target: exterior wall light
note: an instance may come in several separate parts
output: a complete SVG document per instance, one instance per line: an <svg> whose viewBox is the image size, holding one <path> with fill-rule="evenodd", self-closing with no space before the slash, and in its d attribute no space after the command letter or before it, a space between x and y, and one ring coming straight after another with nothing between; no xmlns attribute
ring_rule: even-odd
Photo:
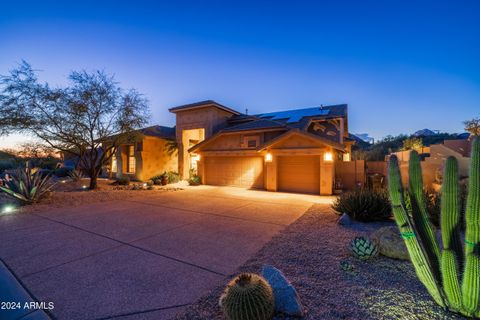
<svg viewBox="0 0 480 320"><path fill-rule="evenodd" d="M200 161L200 156L201 155L197 154L195 155L194 155L191 157L192 161Z"/></svg>
<svg viewBox="0 0 480 320"><path fill-rule="evenodd" d="M324 155L324 161L328 161L329 162L333 161L333 157L332 152L325 152Z"/></svg>
<svg viewBox="0 0 480 320"><path fill-rule="evenodd" d="M351 161L351 154L349 153L344 153L343 156L343 160L344 162L348 162Z"/></svg>
<svg viewBox="0 0 480 320"><path fill-rule="evenodd" d="M267 153L265 156L265 161L268 162L272 162L273 158L271 153Z"/></svg>

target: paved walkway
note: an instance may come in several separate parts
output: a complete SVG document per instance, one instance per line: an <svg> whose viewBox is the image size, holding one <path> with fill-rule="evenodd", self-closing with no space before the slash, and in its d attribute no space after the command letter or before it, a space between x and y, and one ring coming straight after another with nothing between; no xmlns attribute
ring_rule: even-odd
<svg viewBox="0 0 480 320"><path fill-rule="evenodd" d="M181 309L194 301L207 291L225 281L225 276L229 275L282 229L297 219L315 202L329 202L329 198L314 196L244 190L236 188L202 186L181 191L167 192L150 195L140 193L134 200L98 203L34 214L19 214L0 217L0 256L38 301L54 302L53 315L60 319L167 319L172 317Z"/></svg>

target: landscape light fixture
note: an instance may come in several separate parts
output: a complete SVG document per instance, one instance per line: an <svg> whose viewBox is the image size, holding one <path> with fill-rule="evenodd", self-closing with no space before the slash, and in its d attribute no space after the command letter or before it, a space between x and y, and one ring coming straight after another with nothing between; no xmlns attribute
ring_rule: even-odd
<svg viewBox="0 0 480 320"><path fill-rule="evenodd" d="M12 213L15 209L15 207L11 205L7 205L3 208L2 213L4 214L8 214Z"/></svg>

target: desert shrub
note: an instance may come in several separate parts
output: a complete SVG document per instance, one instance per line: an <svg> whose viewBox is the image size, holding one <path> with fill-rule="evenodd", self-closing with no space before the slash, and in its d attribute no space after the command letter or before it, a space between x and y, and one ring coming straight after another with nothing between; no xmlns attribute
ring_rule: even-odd
<svg viewBox="0 0 480 320"><path fill-rule="evenodd" d="M83 177L83 173L79 170L75 169L68 172L68 177L69 177L74 181L76 182L81 180Z"/></svg>
<svg viewBox="0 0 480 320"><path fill-rule="evenodd" d="M171 183L175 183L179 182L180 178L179 173L174 171L170 171L165 173L166 174L168 178L168 182Z"/></svg>
<svg viewBox="0 0 480 320"><path fill-rule="evenodd" d="M130 184L130 179L127 175L127 177L118 178L116 181L117 186L118 185L122 185L126 186Z"/></svg>
<svg viewBox="0 0 480 320"><path fill-rule="evenodd" d="M13 158L11 159L0 159L0 173L2 173L6 170L10 170L16 168L17 166L17 162Z"/></svg>
<svg viewBox="0 0 480 320"><path fill-rule="evenodd" d="M157 180L161 180L164 174L158 174L160 175L156 175L150 178L150 180L154 181Z"/></svg>
<svg viewBox="0 0 480 320"><path fill-rule="evenodd" d="M36 203L49 194L52 187L51 179L50 175L42 176L40 170L34 173L28 165L26 166L17 168L12 175L11 180L5 182L5 186L0 186L0 191L5 193L19 200L24 203L29 204Z"/></svg>
<svg viewBox="0 0 480 320"><path fill-rule="evenodd" d="M429 216L430 221L434 226L438 228L440 227L441 205L441 193L431 190L429 191L425 191L425 196L427 209ZM465 209L467 193L467 186L464 184L460 184L460 207L461 209L460 214L461 228L464 229L465 227ZM410 203L408 198L408 194L405 195L406 202ZM411 210L411 206L409 209Z"/></svg>
<svg viewBox="0 0 480 320"><path fill-rule="evenodd" d="M340 214L345 213L355 220L365 222L386 220L390 218L392 214L391 207L387 192L384 190L376 190L363 188L341 194L337 198L332 205L332 208Z"/></svg>
<svg viewBox="0 0 480 320"><path fill-rule="evenodd" d="M188 180L189 185L190 185L194 186L202 184L201 183L201 178L197 175L192 175Z"/></svg>
<svg viewBox="0 0 480 320"><path fill-rule="evenodd" d="M65 167L58 168L54 170L54 174L56 177L63 178L68 177L69 175L74 169L73 167L69 167L63 166Z"/></svg>

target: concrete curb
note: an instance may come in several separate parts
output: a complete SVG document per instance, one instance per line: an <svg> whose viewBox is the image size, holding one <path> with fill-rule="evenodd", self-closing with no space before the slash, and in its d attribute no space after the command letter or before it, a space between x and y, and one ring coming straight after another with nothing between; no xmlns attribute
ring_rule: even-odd
<svg viewBox="0 0 480 320"><path fill-rule="evenodd" d="M3 320L49 320L51 319L44 310L24 308L25 304L36 301L20 283L4 263L0 259L0 302L5 305L0 306L4 309L0 309L0 318Z"/></svg>

